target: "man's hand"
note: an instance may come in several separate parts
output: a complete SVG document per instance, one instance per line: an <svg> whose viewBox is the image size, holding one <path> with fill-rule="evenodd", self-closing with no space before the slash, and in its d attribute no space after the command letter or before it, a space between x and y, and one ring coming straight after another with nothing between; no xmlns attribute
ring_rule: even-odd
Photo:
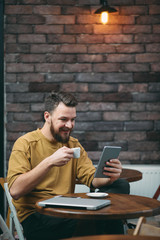
<svg viewBox="0 0 160 240"><path fill-rule="evenodd" d="M122 171L122 167L121 162L117 159L111 159L111 160L106 162L106 165L108 166L104 167L104 171L103 174L109 177L110 177L110 182L114 182L116 180L120 177Z"/></svg>
<svg viewBox="0 0 160 240"><path fill-rule="evenodd" d="M102 173L110 178L105 177L107 178L94 178L92 182L93 187L95 188L99 188L103 186L111 184L119 178L122 171L122 167L121 162L117 159L111 159L110 162L106 162L107 167L104 167L104 172ZM106 172L106 171L110 171L111 172Z"/></svg>
<svg viewBox="0 0 160 240"><path fill-rule="evenodd" d="M68 148L64 146L65 147L63 147L59 149L54 153L50 156L48 158L48 162L49 160L53 167L54 166L59 166L59 167L67 164L71 159L72 157L73 159L73 149L69 148Z"/></svg>

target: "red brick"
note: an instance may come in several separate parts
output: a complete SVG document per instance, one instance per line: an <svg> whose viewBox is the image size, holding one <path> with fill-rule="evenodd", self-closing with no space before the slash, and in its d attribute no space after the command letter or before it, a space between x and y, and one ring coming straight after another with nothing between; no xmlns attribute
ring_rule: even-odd
<svg viewBox="0 0 160 240"><path fill-rule="evenodd" d="M150 5L149 8L149 14L158 14L156 15L160 14L160 5Z"/></svg>
<svg viewBox="0 0 160 240"><path fill-rule="evenodd" d="M146 120L146 121L148 120L155 121L160 119L160 113L156 112L149 112L145 111L147 112L141 112L141 114L138 113L140 112L135 112L131 113L131 119L134 120Z"/></svg>
<svg viewBox="0 0 160 240"><path fill-rule="evenodd" d="M60 46L60 53L86 53L87 51L87 47L86 45L78 44L67 44Z"/></svg>
<svg viewBox="0 0 160 240"><path fill-rule="evenodd" d="M123 33L151 33L152 31L152 29L150 25L127 25L123 27Z"/></svg>
<svg viewBox="0 0 160 240"><path fill-rule="evenodd" d="M107 59L108 62L121 62L119 63L126 62L134 62L134 56L133 55L123 54L108 54Z"/></svg>
<svg viewBox="0 0 160 240"><path fill-rule="evenodd" d="M34 62L32 63L36 62L40 63L41 62L45 62L45 58L46 58L44 54L22 54L18 56L19 61L23 63L30 63Z"/></svg>
<svg viewBox="0 0 160 240"><path fill-rule="evenodd" d="M31 33L33 32L32 27L31 25L27 25L15 24L7 24L5 29L6 31L6 33L11 33L9 34L14 33L12 34L19 33Z"/></svg>
<svg viewBox="0 0 160 240"><path fill-rule="evenodd" d="M148 88L148 84L119 84L119 86L118 91L121 92L147 92Z"/></svg>
<svg viewBox="0 0 160 240"><path fill-rule="evenodd" d="M144 131L153 130L154 126L152 121L128 121L130 122L125 122L124 125L125 130L128 131Z"/></svg>
<svg viewBox="0 0 160 240"><path fill-rule="evenodd" d="M77 36L77 43L103 43L104 41L104 37L101 35L89 35L87 34L83 35L84 34Z"/></svg>
<svg viewBox="0 0 160 240"><path fill-rule="evenodd" d="M132 93L108 93L103 96L103 101L105 102L109 102L107 101L112 102L131 102L133 99L132 95L130 94Z"/></svg>
<svg viewBox="0 0 160 240"><path fill-rule="evenodd" d="M25 15L23 16L18 16L17 19L17 23L24 24L33 24L31 25L36 24L44 24L45 22L45 18L43 16L37 15L29 15L25 16Z"/></svg>
<svg viewBox="0 0 160 240"><path fill-rule="evenodd" d="M160 52L160 43L152 43L150 44L146 44L146 52L156 52L154 53Z"/></svg>
<svg viewBox="0 0 160 240"><path fill-rule="evenodd" d="M75 0L61 0L62 6L63 4L66 5L75 5ZM56 5L60 4L60 1L58 0L47 0L48 4L52 5Z"/></svg>
<svg viewBox="0 0 160 240"><path fill-rule="evenodd" d="M104 36L105 40L104 39L105 43L132 43L133 41L133 35L128 35L130 34L124 35L120 34L116 35L117 34L113 35L108 35Z"/></svg>
<svg viewBox="0 0 160 240"><path fill-rule="evenodd" d="M159 24L160 22L160 15L155 16L153 15L147 15L145 16L139 16L137 19L137 24Z"/></svg>
<svg viewBox="0 0 160 240"><path fill-rule="evenodd" d="M160 111L160 104L158 103L147 103L146 106L146 110L149 111Z"/></svg>
<svg viewBox="0 0 160 240"><path fill-rule="evenodd" d="M145 64L131 63L133 64L124 64L123 67L124 71L129 72L144 72L149 71L149 65Z"/></svg>
<svg viewBox="0 0 160 240"><path fill-rule="evenodd" d="M7 65L7 72L19 72L17 73L22 72L33 72L34 68L32 64L28 64L16 63L10 63L8 64Z"/></svg>
<svg viewBox="0 0 160 240"><path fill-rule="evenodd" d="M108 121L113 121L111 120L116 121L125 121L130 120L130 113L128 112L106 112L104 113L103 114L103 120Z"/></svg>
<svg viewBox="0 0 160 240"><path fill-rule="evenodd" d="M130 142L128 145L128 149L134 151L158 151L159 149L159 142L145 141L138 142L134 141L136 142Z"/></svg>
<svg viewBox="0 0 160 240"><path fill-rule="evenodd" d="M6 110L10 112L29 112L30 109L30 105L28 104L24 104L18 103L20 104L16 103L17 104L13 103L8 103L6 106Z"/></svg>
<svg viewBox="0 0 160 240"><path fill-rule="evenodd" d="M6 91L7 93L12 92L28 92L28 83L22 83L24 84L18 83L13 83L6 86Z"/></svg>
<svg viewBox="0 0 160 240"><path fill-rule="evenodd" d="M90 14L90 6L84 6L86 7L82 6L78 5L80 6L68 6L62 7L62 14L68 14L66 15L72 14L74 13L75 15L80 14Z"/></svg>
<svg viewBox="0 0 160 240"><path fill-rule="evenodd" d="M77 114L77 118L80 119L82 120L80 121L92 121L90 120L95 121L101 121L102 120L101 117L101 113L99 112L78 112Z"/></svg>
<svg viewBox="0 0 160 240"><path fill-rule="evenodd" d="M58 85L60 84L50 83L29 83L29 92L50 92L51 90L51 89L55 91L59 91L60 86Z"/></svg>
<svg viewBox="0 0 160 240"><path fill-rule="evenodd" d="M42 118L42 114L40 113L35 113L31 112L33 113L14 113L13 119L16 121L23 121L25 118L25 121L30 121L34 122L36 121L40 121L44 120Z"/></svg>
<svg viewBox="0 0 160 240"><path fill-rule="evenodd" d="M160 73L135 73L133 77L135 83L136 82L159 82L160 77Z"/></svg>
<svg viewBox="0 0 160 240"><path fill-rule="evenodd" d="M96 139L98 141L113 141L114 137L114 133L110 132L103 132L93 131L95 132L91 131L93 132L87 132L85 136L85 139L88 141L94 141Z"/></svg>
<svg viewBox="0 0 160 240"><path fill-rule="evenodd" d="M93 32L92 27L91 25L79 25L73 24L75 25L66 25L65 28L65 33L76 34L80 33L81 34L85 33L90 34Z"/></svg>
<svg viewBox="0 0 160 240"><path fill-rule="evenodd" d="M122 32L122 26L112 25L94 25L94 31L93 29L94 34L121 34Z"/></svg>
<svg viewBox="0 0 160 240"><path fill-rule="evenodd" d="M151 131L147 132L147 139L153 141L159 141L160 139L160 132L158 131Z"/></svg>
<svg viewBox="0 0 160 240"><path fill-rule="evenodd" d="M31 111L35 112L39 111L37 112L41 111L39 112L44 112L45 110L45 104L43 103L35 103L31 104Z"/></svg>
<svg viewBox="0 0 160 240"><path fill-rule="evenodd" d="M77 57L77 61L80 62L103 62L103 56L102 55L90 54L91 55L85 54L79 54Z"/></svg>
<svg viewBox="0 0 160 240"><path fill-rule="evenodd" d="M151 70L156 72L160 72L160 63L153 63L155 64L151 64Z"/></svg>
<svg viewBox="0 0 160 240"><path fill-rule="evenodd" d="M146 151L147 152L142 152L141 158L142 160L143 161L154 164L159 164L160 155L160 151L153 151L151 150L150 152Z"/></svg>
<svg viewBox="0 0 160 240"><path fill-rule="evenodd" d="M122 45L117 45L116 48L117 52L120 53L126 53L124 54L128 53L131 53L144 52L144 46L141 44L120 44Z"/></svg>
<svg viewBox="0 0 160 240"><path fill-rule="evenodd" d="M7 124L7 131L10 132L8 131L16 132L20 132L20 131L24 133L25 132L32 131L36 129L35 123L33 122L29 122L29 123L22 121L23 122L11 123Z"/></svg>
<svg viewBox="0 0 160 240"><path fill-rule="evenodd" d="M78 15L76 21L76 23L81 24L93 24L101 22L100 21L100 20L99 16L95 15Z"/></svg>
<svg viewBox="0 0 160 240"><path fill-rule="evenodd" d="M89 87L89 92L117 92L118 86L114 84L106 84L103 83L99 84L90 84Z"/></svg>
<svg viewBox="0 0 160 240"><path fill-rule="evenodd" d="M46 24L75 24L75 16L73 15L69 15L71 16L67 15L68 16L63 15L58 16L56 15L57 16L52 15L48 15L47 17L46 15Z"/></svg>
<svg viewBox="0 0 160 240"><path fill-rule="evenodd" d="M112 111L116 110L116 104L114 103L107 103L107 104L104 102L97 102L99 103L95 102L91 102L88 107L89 110L94 111L98 111L96 110L103 111Z"/></svg>
<svg viewBox="0 0 160 240"><path fill-rule="evenodd" d="M48 34L47 39L49 44L50 43L74 43L76 42L75 38L76 37L72 35L60 34L55 34L57 35L53 34Z"/></svg>
<svg viewBox="0 0 160 240"><path fill-rule="evenodd" d="M17 18L16 16L8 15L6 17L6 23L9 24L16 24Z"/></svg>
<svg viewBox="0 0 160 240"><path fill-rule="evenodd" d="M145 103L131 102L133 103L118 103L117 109L120 111L145 111Z"/></svg>
<svg viewBox="0 0 160 240"><path fill-rule="evenodd" d="M21 43L44 43L46 42L46 38L45 35L39 34L19 34L18 38L18 42Z"/></svg>
<svg viewBox="0 0 160 240"><path fill-rule="evenodd" d="M104 44L91 44L93 45L89 45L88 48L88 53L112 53L116 52L115 47L116 46Z"/></svg>
<svg viewBox="0 0 160 240"><path fill-rule="evenodd" d="M94 73L95 72L116 72L120 70L120 64L116 63L104 63L100 64L96 63L98 64L95 63L93 66Z"/></svg>
<svg viewBox="0 0 160 240"><path fill-rule="evenodd" d="M6 47L6 52L9 53L29 53L30 47L29 45L25 44L7 44Z"/></svg>
<svg viewBox="0 0 160 240"><path fill-rule="evenodd" d="M61 63L59 62L63 63L66 62L64 63L69 63L74 62L74 63L76 62L76 58L75 54L50 54L48 53L45 58L46 60L46 62L51 63L53 62L58 63L58 62Z"/></svg>
<svg viewBox="0 0 160 240"><path fill-rule="evenodd" d="M17 5L6 5L5 10L5 14L32 14L32 6Z"/></svg>
<svg viewBox="0 0 160 240"><path fill-rule="evenodd" d="M57 25L36 25L35 28L35 33L43 33L50 34L55 33L55 34L59 33L63 33L64 29L65 28L61 25L55 26Z"/></svg>
<svg viewBox="0 0 160 240"><path fill-rule="evenodd" d="M35 71L38 72L62 72L62 64L50 63L43 63L39 64L36 64L35 67Z"/></svg>
<svg viewBox="0 0 160 240"><path fill-rule="evenodd" d="M124 139L124 142L127 138L129 141L142 141L146 140L146 132L141 132L143 131L139 132L141 131L135 132L137 131L133 132L132 131L130 132L119 132L117 133L116 131L115 136L115 140L118 141L123 141Z"/></svg>
<svg viewBox="0 0 160 240"><path fill-rule="evenodd" d="M57 52L59 49L59 45L51 44L33 44L32 43L30 52L33 53L57 53Z"/></svg>
<svg viewBox="0 0 160 240"><path fill-rule="evenodd" d="M6 72L5 79L6 84L8 82L16 82L16 74L10 73L11 74L7 73Z"/></svg>
<svg viewBox="0 0 160 240"><path fill-rule="evenodd" d="M147 6L136 6L132 5L134 6L126 6L120 7L119 12L121 15L146 15L148 13L148 9Z"/></svg>
<svg viewBox="0 0 160 240"><path fill-rule="evenodd" d="M138 43L154 43L158 42L159 44L160 40L160 34L137 34L139 35L135 35L135 42Z"/></svg>
<svg viewBox="0 0 160 240"><path fill-rule="evenodd" d="M72 73L47 73L45 74L46 82L59 82L57 83L64 82L69 82L74 81L74 74Z"/></svg>
<svg viewBox="0 0 160 240"><path fill-rule="evenodd" d="M147 62L151 63L152 62L160 62L160 54L152 53L146 53L142 54L137 54L136 57L136 62L143 62L143 63Z"/></svg>
<svg viewBox="0 0 160 240"><path fill-rule="evenodd" d="M42 5L38 6L34 6L33 9L33 13L39 14L43 14L45 15L49 14L53 15L54 14L59 15L61 10L61 7L59 6Z"/></svg>
<svg viewBox="0 0 160 240"><path fill-rule="evenodd" d="M109 17L109 23L114 24L119 24L117 25L124 24L135 24L135 17L130 15L131 16L119 16L121 15L116 16L113 14L114 15L110 14Z"/></svg>
<svg viewBox="0 0 160 240"><path fill-rule="evenodd" d="M91 64L87 64L83 63L84 64L75 63L77 64L64 64L64 72L91 72Z"/></svg>
<svg viewBox="0 0 160 240"><path fill-rule="evenodd" d="M16 43L16 35L10 34L5 34L4 38L6 39L4 39L5 43Z"/></svg>
<svg viewBox="0 0 160 240"><path fill-rule="evenodd" d="M153 25L153 33L160 33L160 25Z"/></svg>
<svg viewBox="0 0 160 240"><path fill-rule="evenodd" d="M43 75L40 73L27 73L23 74L19 73L17 75L17 81L20 82L44 82L44 75Z"/></svg>
<svg viewBox="0 0 160 240"><path fill-rule="evenodd" d="M70 92L88 92L88 84L83 84L85 83L81 84L79 84L72 82L74 83L63 83L61 86L61 91Z"/></svg>

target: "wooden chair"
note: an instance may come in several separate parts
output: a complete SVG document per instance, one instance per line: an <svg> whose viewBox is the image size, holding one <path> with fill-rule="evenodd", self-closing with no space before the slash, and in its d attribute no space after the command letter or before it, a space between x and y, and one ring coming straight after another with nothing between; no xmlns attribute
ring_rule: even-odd
<svg viewBox="0 0 160 240"><path fill-rule="evenodd" d="M160 228L150 224L146 223L146 221L145 217L140 217L138 221L135 229L133 233L134 236L142 235L145 236L159 236L160 238Z"/></svg>

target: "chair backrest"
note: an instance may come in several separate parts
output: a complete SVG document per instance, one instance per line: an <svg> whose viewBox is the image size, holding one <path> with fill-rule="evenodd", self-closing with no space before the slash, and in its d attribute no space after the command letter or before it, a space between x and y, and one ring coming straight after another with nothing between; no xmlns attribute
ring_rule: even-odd
<svg viewBox="0 0 160 240"><path fill-rule="evenodd" d="M0 213L0 227L2 231L2 234L0 235L0 239L3 239L14 240L14 238L12 234L6 224L4 220L1 215Z"/></svg>
<svg viewBox="0 0 160 240"><path fill-rule="evenodd" d="M146 223L146 219L144 217L140 217L138 221L135 229L133 233L133 235L138 236L136 235L151 236L160 236L160 228L156 226Z"/></svg>
<svg viewBox="0 0 160 240"><path fill-rule="evenodd" d="M16 229L19 239L20 240L25 240L23 233L22 225L20 223L18 219L16 210L12 202L12 198L9 192L8 188L8 184L6 183L4 183L5 194L6 194L7 199L9 207L11 211L10 216L10 229L13 233L13 222L15 226L15 230Z"/></svg>

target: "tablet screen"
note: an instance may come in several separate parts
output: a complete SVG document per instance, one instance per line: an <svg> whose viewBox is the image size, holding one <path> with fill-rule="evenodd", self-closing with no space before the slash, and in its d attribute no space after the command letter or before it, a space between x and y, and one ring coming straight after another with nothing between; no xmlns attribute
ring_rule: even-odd
<svg viewBox="0 0 160 240"><path fill-rule="evenodd" d="M110 160L110 159L114 159L118 158L119 154L121 150L121 147L117 146L105 146L103 149L100 159L97 166L96 173L95 171L95 176L93 177L100 178L106 178L107 176L103 174L104 170L105 165L106 167L106 162Z"/></svg>

